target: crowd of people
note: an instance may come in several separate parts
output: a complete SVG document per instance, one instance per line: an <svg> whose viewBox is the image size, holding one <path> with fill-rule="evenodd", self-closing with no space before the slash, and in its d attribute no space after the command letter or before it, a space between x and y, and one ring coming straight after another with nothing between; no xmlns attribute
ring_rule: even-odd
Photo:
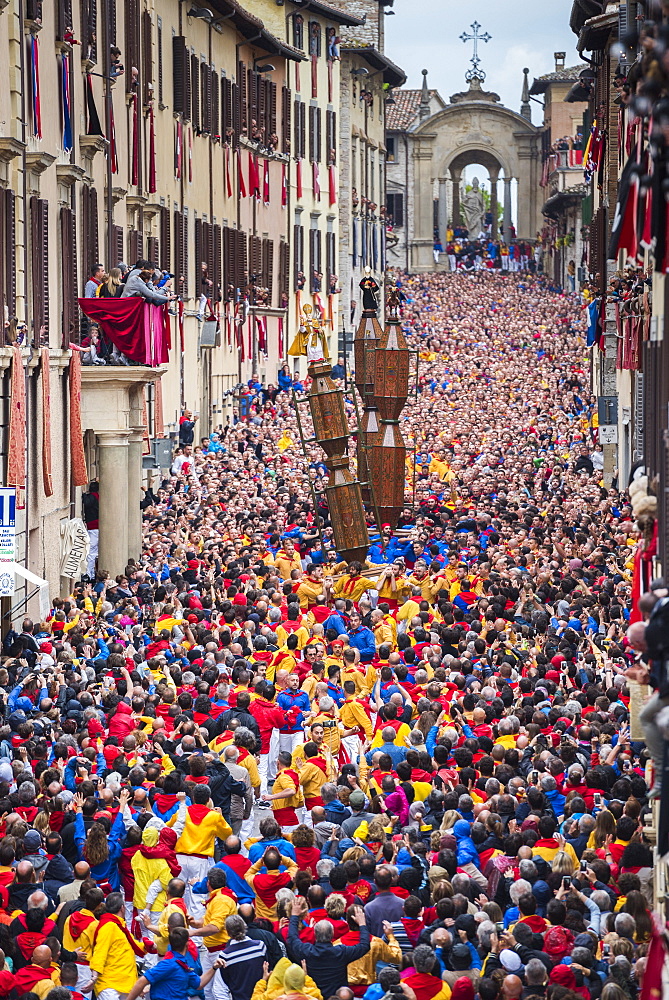
<svg viewBox="0 0 669 1000"><path fill-rule="evenodd" d="M647 679L643 620L630 625L632 561L638 535L624 491L604 486L585 342L586 316L580 299L552 291L537 277L481 272L400 276L405 332L420 356L417 394L400 421L408 447L405 507L397 529L376 531L366 565L341 563L320 494L327 473L316 445L301 447L285 369L276 385L250 384L243 418L203 438L187 410L170 476L144 496L144 552L114 579L103 568L55 603L47 620L12 631L3 645L0 748L0 994L15 1000L135 1000L147 989L152 1000L278 1000L475 1000L634 1000L656 982L652 848L643 835L650 799L660 791L662 741L631 738L628 682Z"/></svg>

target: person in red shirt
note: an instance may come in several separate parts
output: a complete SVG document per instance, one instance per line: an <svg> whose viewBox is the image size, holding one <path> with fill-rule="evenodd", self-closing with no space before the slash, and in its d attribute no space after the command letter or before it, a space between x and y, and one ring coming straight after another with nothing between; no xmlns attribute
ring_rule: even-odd
<svg viewBox="0 0 669 1000"><path fill-rule="evenodd" d="M260 756L258 767L261 781L261 794L268 794L268 776L276 777L276 757L271 759L270 748L273 730L280 729L284 722L284 713L274 702L276 692L274 685L265 681L260 681L255 687L256 698L250 704L249 711L258 724L261 739ZM278 739L276 749L278 754Z"/></svg>

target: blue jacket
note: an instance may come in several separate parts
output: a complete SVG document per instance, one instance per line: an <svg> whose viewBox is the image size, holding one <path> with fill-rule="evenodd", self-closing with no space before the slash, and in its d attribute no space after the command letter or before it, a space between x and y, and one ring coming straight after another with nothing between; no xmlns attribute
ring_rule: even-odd
<svg viewBox="0 0 669 1000"><path fill-rule="evenodd" d="M367 763L371 765L374 755L379 752L387 755L391 757L393 767L405 759L407 750L408 749L397 746L393 743L385 743L380 746L370 751L365 755Z"/></svg>
<svg viewBox="0 0 669 1000"><path fill-rule="evenodd" d="M371 662L375 656L376 650L376 646L373 632L369 629L365 627L361 627L354 631L349 631L349 645L358 649L360 653L360 660L363 662Z"/></svg>
<svg viewBox="0 0 669 1000"><path fill-rule="evenodd" d="M285 733L293 733L301 730L304 719L304 713L310 710L310 703L309 698L306 692L299 690L292 692L285 690L279 693L276 700L277 704L284 712L288 712L292 708L298 708L300 711L294 723L286 723L281 727L280 732Z"/></svg>
<svg viewBox="0 0 669 1000"><path fill-rule="evenodd" d="M338 637L347 633L347 626L341 617L337 614L333 612L323 623L324 632L328 629L332 629L336 630Z"/></svg>
<svg viewBox="0 0 669 1000"><path fill-rule="evenodd" d="M123 840L125 839L125 827L122 815L119 811L111 829L108 839L109 849L109 855L106 861L91 868L91 877L99 884L107 880L115 892L120 890L120 880L118 868L118 862L121 856ZM83 853L83 848L86 838L86 831L82 813L78 812L75 821L75 830L74 835L75 843L79 852L79 860L84 860Z"/></svg>
<svg viewBox="0 0 669 1000"><path fill-rule="evenodd" d="M254 903L255 899L255 893L251 886L232 869L226 862L225 857L212 867L221 869L226 873L227 888L234 892L238 899L239 903ZM201 881L192 886L192 892L199 894L204 894L208 893L207 877L205 876Z"/></svg>
<svg viewBox="0 0 669 1000"><path fill-rule="evenodd" d="M282 856L288 857L296 861L295 851L293 845L282 837L278 838L263 839L250 847L248 857L251 864L255 864L263 855L266 849L270 846L276 847L280 851Z"/></svg>

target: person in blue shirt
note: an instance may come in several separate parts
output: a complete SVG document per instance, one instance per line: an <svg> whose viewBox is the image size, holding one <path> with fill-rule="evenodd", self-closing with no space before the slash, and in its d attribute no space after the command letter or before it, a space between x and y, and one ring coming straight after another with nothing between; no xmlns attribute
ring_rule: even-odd
<svg viewBox="0 0 669 1000"><path fill-rule="evenodd" d="M287 687L278 694L276 700L277 704L286 714L285 722L280 731L280 749L293 752L296 742L303 737L303 725L305 714L309 712L311 707L307 693L299 689L299 676L295 673L290 673L287 679ZM291 712L290 718L286 715Z"/></svg>
<svg viewBox="0 0 669 1000"><path fill-rule="evenodd" d="M252 865L261 858L269 846L277 847L283 857L288 857L296 861L294 846L282 836L279 825L273 816L267 816L259 823L259 831L263 838L251 846L249 850L248 858Z"/></svg>
<svg viewBox="0 0 669 1000"><path fill-rule="evenodd" d="M206 972L199 977L193 970L187 958L190 936L186 927L175 927L170 931L169 938L170 952L154 966L144 972L127 995L127 1000L135 1000L149 987L152 1000L185 1000L206 986L225 963L222 958L218 958Z"/></svg>
<svg viewBox="0 0 669 1000"><path fill-rule="evenodd" d="M281 391L289 392L293 384L293 380L288 365L284 365L277 377L278 385Z"/></svg>
<svg viewBox="0 0 669 1000"><path fill-rule="evenodd" d="M350 627L348 631L349 641L349 645L359 650L361 662L368 663L373 660L376 652L376 645L373 632L368 628L362 626L362 621L360 615L356 612L350 613Z"/></svg>

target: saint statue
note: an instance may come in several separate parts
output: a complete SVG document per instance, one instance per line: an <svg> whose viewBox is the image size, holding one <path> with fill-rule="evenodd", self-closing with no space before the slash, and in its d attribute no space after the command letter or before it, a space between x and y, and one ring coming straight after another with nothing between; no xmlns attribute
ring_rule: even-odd
<svg viewBox="0 0 669 1000"><path fill-rule="evenodd" d="M462 199L461 204L463 215L470 239L476 239L484 228L485 210L485 203L482 193L479 188L479 180L475 177L472 182L472 189L466 192Z"/></svg>
<svg viewBox="0 0 669 1000"><path fill-rule="evenodd" d="M312 316L313 309L311 305L304 305L303 310L304 318L296 335L288 351L289 356L306 356L309 365L330 360L326 336L318 318Z"/></svg>
<svg viewBox="0 0 669 1000"><path fill-rule="evenodd" d="M364 275L360 282L359 286L363 294L363 311L373 313L375 316L379 307L379 295L380 289L378 284L374 278L370 266L365 266Z"/></svg>

